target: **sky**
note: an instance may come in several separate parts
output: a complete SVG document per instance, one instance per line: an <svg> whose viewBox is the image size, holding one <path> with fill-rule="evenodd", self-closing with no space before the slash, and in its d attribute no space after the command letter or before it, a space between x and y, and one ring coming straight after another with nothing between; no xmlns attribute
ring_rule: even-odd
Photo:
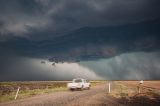
<svg viewBox="0 0 160 106"><path fill-rule="evenodd" d="M13 1L5 0L0 0L0 81L50 80L70 80L74 78L80 77L92 80L159 80L160 78L160 29L160 0L11 0Z"/></svg>

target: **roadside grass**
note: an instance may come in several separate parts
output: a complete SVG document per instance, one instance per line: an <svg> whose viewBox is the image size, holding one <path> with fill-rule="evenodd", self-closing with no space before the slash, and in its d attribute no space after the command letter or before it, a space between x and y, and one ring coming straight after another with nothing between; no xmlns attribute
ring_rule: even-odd
<svg viewBox="0 0 160 106"><path fill-rule="evenodd" d="M11 101L15 100L15 97L18 87L20 87L19 93L18 94L17 99L21 99L29 97L32 97L38 95L53 93L55 92L66 91L68 90L67 85L67 83L70 81L19 81L17 82L0 82L0 103L4 102ZM107 81L99 81L95 80L97 81L90 81L91 85L91 86L95 86L99 84L105 83Z"/></svg>
<svg viewBox="0 0 160 106"><path fill-rule="evenodd" d="M160 93L159 89L153 89L137 85L138 86L134 85L136 86L131 86L127 84L127 85L122 82L124 81L115 81L112 87L114 88L111 89L111 93L107 94L107 96L109 96L120 104L122 104L128 106L159 106L160 102ZM140 88L140 93L139 91Z"/></svg>
<svg viewBox="0 0 160 106"><path fill-rule="evenodd" d="M135 87L130 87L123 84L121 83L123 82L117 81L115 82L114 83L114 88L112 89L110 94L108 95L118 98L122 97L126 97L133 96L136 92L137 94L137 88Z"/></svg>
<svg viewBox="0 0 160 106"><path fill-rule="evenodd" d="M46 89L40 89L28 90L24 90L19 92L19 95L18 99L21 99L26 97L30 97L36 95L40 95L50 93L64 91L68 90L67 89L66 87L58 87L60 88Z"/></svg>
<svg viewBox="0 0 160 106"><path fill-rule="evenodd" d="M111 92L108 94L111 96L119 98L119 97L123 96L127 96L128 95L128 91L127 87L123 85L119 82L114 82L114 88L112 88Z"/></svg>
<svg viewBox="0 0 160 106"><path fill-rule="evenodd" d="M15 96L17 91L17 88L20 87L19 93L18 94L17 99L21 99L34 96L37 95L45 94L50 93L64 91L68 90L67 89L66 85L67 83L66 81L62 82L64 81L55 82L57 81L30 81L26 82L0 82L0 103L3 102L5 102L15 100Z"/></svg>
<svg viewBox="0 0 160 106"><path fill-rule="evenodd" d="M142 86L139 86L137 83L137 86L129 86L123 83L123 81L115 81L113 87L114 85L113 89L112 89L110 94L109 95L116 97L130 97L136 95L146 95L144 94L151 95L160 94L160 90L156 89L147 88ZM140 88L140 93L139 91Z"/></svg>
<svg viewBox="0 0 160 106"><path fill-rule="evenodd" d="M60 88L46 89L41 89L27 90L20 90L18 95L17 98L17 99L21 99L34 96L36 95L40 95L50 93L64 91L68 90L67 89L66 87L58 87ZM2 95L2 93L0 93L1 97L0 95L0 102L10 101L15 100L15 97L16 91L14 91L8 94L3 95L5 94Z"/></svg>
<svg viewBox="0 0 160 106"><path fill-rule="evenodd" d="M97 86L97 85L106 83L106 81L104 80L92 80L94 81L90 81L92 87L93 86Z"/></svg>
<svg viewBox="0 0 160 106"><path fill-rule="evenodd" d="M65 91L68 89L64 87L58 87L60 88L46 89L41 89L27 90L20 90L18 95L17 99L22 99L28 97L32 97L32 96L44 94L56 92ZM0 102L10 101L15 99L15 97L16 91L14 91L8 94L2 95L2 93L0 93L1 97L0 95Z"/></svg>

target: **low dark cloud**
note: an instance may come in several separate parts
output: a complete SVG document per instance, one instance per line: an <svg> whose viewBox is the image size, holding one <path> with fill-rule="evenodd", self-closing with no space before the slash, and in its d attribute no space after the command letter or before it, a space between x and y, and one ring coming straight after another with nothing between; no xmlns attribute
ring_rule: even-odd
<svg viewBox="0 0 160 106"><path fill-rule="evenodd" d="M2 66L2 63L4 67L1 66L1 74L0 81L14 81L18 80L22 81L27 80L70 80L76 77L81 77L89 79L102 79L104 78L98 75L92 70L86 67L80 65L76 63L70 63L64 62L66 63L60 63L53 65L51 64L53 63L48 61L48 60L40 58L21 57L15 56L9 56L5 58L5 59L1 64ZM44 62L42 65L42 61Z"/></svg>
<svg viewBox="0 0 160 106"><path fill-rule="evenodd" d="M113 57L109 59L102 59L95 61L90 61L92 60L87 61L83 61L76 63L70 63L66 62L62 63L57 63L54 65L52 65L52 62L50 62L44 59L38 58L18 57L11 58L6 60L7 61L3 61L3 63L6 62L4 67L1 66L1 74L0 81L27 80L70 80L76 77L81 77L93 80L107 79L108 80L142 80L140 79L147 80L159 80L160 71L160 53L158 52L144 53L146 52L131 52L133 53L128 53ZM45 63L43 64L41 63L42 59Z"/></svg>

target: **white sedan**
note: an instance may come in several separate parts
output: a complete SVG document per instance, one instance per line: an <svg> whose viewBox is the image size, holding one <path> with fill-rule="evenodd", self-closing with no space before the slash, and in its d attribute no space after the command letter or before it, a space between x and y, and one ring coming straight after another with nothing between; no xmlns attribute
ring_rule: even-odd
<svg viewBox="0 0 160 106"><path fill-rule="evenodd" d="M86 89L90 89L91 86L90 81L89 83L86 79L78 78L77 79L73 79L72 82L67 84L67 87L71 90L80 89L81 90Z"/></svg>

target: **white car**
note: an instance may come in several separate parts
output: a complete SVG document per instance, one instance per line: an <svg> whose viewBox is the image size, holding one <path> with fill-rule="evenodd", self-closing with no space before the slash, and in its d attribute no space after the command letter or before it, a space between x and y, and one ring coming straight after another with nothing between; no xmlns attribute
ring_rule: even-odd
<svg viewBox="0 0 160 106"><path fill-rule="evenodd" d="M91 86L90 81L89 83L86 79L78 78L77 79L73 79L72 82L67 84L67 87L71 90L81 89L80 90L86 89L90 89Z"/></svg>

